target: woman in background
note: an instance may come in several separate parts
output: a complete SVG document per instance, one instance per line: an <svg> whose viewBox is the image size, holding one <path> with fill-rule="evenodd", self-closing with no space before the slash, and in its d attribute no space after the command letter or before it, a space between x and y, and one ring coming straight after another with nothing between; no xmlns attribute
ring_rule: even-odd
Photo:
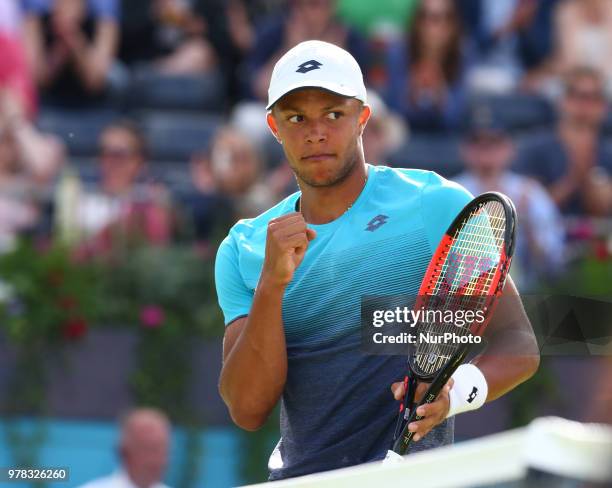
<svg viewBox="0 0 612 488"><path fill-rule="evenodd" d="M105 102L111 85L111 71L115 58L117 48L119 31L118 21L119 13L119 0L24 0L25 18L24 26L25 44L32 72L41 92L44 104L59 106L63 108L81 108Z"/></svg>
<svg viewBox="0 0 612 488"><path fill-rule="evenodd" d="M385 98L391 108L405 117L413 131L447 130L458 126L464 107L464 75L467 65L460 19L454 3L450 0L424 0L417 10L407 45L397 45L390 49L388 61L389 79Z"/></svg>

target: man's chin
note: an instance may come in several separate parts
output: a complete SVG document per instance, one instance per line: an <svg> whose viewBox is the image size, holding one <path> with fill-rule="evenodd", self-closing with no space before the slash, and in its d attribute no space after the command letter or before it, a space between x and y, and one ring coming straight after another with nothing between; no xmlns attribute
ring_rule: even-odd
<svg viewBox="0 0 612 488"><path fill-rule="evenodd" d="M312 187L318 187L320 188L333 186L342 182L350 174L352 166L337 168L326 168L321 166L321 167L308 168L303 171L296 172L297 178Z"/></svg>

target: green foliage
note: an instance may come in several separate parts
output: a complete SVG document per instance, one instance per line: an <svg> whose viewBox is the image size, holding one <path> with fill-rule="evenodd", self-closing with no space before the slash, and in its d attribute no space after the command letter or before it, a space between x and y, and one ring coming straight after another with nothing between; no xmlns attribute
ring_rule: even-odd
<svg viewBox="0 0 612 488"><path fill-rule="evenodd" d="M570 266L567 272L555 286L553 292L587 296L612 296L612 263L612 259L599 259L595 257L589 257L574 263Z"/></svg>
<svg viewBox="0 0 612 488"><path fill-rule="evenodd" d="M280 437L279 420L280 410L277 406L266 422L261 428L254 432L248 432L241 430L241 445L243 452L248 453L248 455L242 457L241 474L242 483L251 484L266 482L268 478L268 471L267 466L270 455Z"/></svg>
<svg viewBox="0 0 612 488"><path fill-rule="evenodd" d="M194 340L218 336L223 333L222 320L216 301L211 260L202 258L190 247L156 248L135 245L118 260L101 259L86 261L79 259L71 249L59 246L43 250L23 241L11 252L0 257L0 331L15 348L17 361L8 399L0 408L9 419L26 413L44 417L46 410L47 362L61 357L66 345L77 342L87 335L91 328L120 327L134 331L138 336L136 367L129 378L136 404L158 407L167 413L176 424L188 427L187 442L190 455L185 461L181 486L193 486L197 465L192 458L200 451L198 431L201 427L197 414L189 409L189 386L191 382L191 348ZM13 447L14 457L33 465L44 436L21 432L14 420L6 431L7 439Z"/></svg>

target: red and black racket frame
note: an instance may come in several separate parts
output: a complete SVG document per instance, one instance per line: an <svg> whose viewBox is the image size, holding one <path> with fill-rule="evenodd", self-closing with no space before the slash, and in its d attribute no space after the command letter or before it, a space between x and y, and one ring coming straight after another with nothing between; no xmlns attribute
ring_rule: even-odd
<svg viewBox="0 0 612 488"><path fill-rule="evenodd" d="M506 223L503 245L500 255L499 265L487 290L482 293L486 296L485 309L485 319L475 327L470 328L470 334L481 336L492 317L508 275L515 246L516 224L517 220L515 207L509 198L498 192L487 192L480 195L467 204L449 226L429 264L420 288L415 308L426 308L428 300L432 297L438 279L442 271L442 266L453 242L455 232L476 208L496 199L503 206ZM459 366L463 363L473 344L469 342L460 345L448 361L438 372L431 375L424 374L415 363L413 353L408 356L408 372L404 379L404 388L405 394L400 406L393 442L392 450L401 455L405 454L414 436L414 432L408 431L408 426L413 422L420 421L423 417L416 414L418 407L435 401L439 393ZM419 382L431 383L418 405L414 401L415 393Z"/></svg>

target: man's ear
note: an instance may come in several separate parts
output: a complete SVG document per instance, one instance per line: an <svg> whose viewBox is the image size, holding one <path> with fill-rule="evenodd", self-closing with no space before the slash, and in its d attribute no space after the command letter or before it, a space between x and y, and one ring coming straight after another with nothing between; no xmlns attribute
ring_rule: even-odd
<svg viewBox="0 0 612 488"><path fill-rule="evenodd" d="M269 111L266 118L268 126L273 135L279 144L282 144L282 141L278 132L278 128L275 120L273 115L271 111Z"/></svg>
<svg viewBox="0 0 612 488"><path fill-rule="evenodd" d="M358 120L360 127L360 135L363 135L363 132L371 115L371 109L369 105L364 104L363 106L360 114Z"/></svg>

